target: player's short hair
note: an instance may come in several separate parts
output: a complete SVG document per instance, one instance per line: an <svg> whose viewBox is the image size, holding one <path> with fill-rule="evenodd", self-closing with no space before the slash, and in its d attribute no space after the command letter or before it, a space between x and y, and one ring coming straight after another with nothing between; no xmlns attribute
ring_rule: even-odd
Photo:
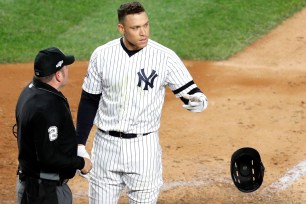
<svg viewBox="0 0 306 204"><path fill-rule="evenodd" d="M143 6L138 2L130 2L128 3L123 4L118 8L117 12L118 16L118 20L121 24L124 20L125 16L126 16L130 14L135 14L143 12L145 12L145 10Z"/></svg>

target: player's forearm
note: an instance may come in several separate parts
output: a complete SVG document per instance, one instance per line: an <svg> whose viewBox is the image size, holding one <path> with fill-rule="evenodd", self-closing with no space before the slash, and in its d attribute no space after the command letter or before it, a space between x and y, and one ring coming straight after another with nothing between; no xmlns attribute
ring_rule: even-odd
<svg viewBox="0 0 306 204"><path fill-rule="evenodd" d="M93 122L97 111L101 94L96 95L87 93L83 89L78 109L77 121L76 128L76 132L78 144L82 144L85 145L92 127L93 126Z"/></svg>

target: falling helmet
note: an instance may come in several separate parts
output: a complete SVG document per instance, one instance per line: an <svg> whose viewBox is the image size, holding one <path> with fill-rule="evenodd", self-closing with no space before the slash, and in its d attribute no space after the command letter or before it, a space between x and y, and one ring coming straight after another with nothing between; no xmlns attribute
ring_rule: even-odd
<svg viewBox="0 0 306 204"><path fill-rule="evenodd" d="M264 173L264 169L265 169L260 157L258 151L252 148L248 147L244 147L234 152L231 158L231 176L234 183L237 188L242 192L248 193L251 192L256 191L261 185L263 181Z"/></svg>

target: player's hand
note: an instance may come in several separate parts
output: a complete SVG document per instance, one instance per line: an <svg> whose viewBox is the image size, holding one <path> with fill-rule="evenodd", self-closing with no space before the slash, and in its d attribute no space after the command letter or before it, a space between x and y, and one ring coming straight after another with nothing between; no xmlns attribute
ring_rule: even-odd
<svg viewBox="0 0 306 204"><path fill-rule="evenodd" d="M90 160L90 159L83 157L85 158L83 158L85 163L83 169L81 169L81 173L84 174L85 174L89 173L92 168L92 164Z"/></svg>
<svg viewBox="0 0 306 204"><path fill-rule="evenodd" d="M79 144L78 146L77 155L81 157L84 157L90 159L90 155L89 154L86 150L84 145Z"/></svg>
<svg viewBox="0 0 306 204"><path fill-rule="evenodd" d="M84 157L85 162L84 169L86 165L86 161L85 159L86 157L89 161L90 160L90 156L88 152L86 150L85 146L81 144L78 145L77 155L81 157ZM89 175L87 174L88 172L86 173L81 170L77 170L77 172L76 173L82 177L88 180L89 180Z"/></svg>
<svg viewBox="0 0 306 204"><path fill-rule="evenodd" d="M183 96L184 98L189 100L188 104L186 106L184 103L183 107L188 110L192 112L201 112L206 109L208 105L208 101L206 96L202 93L200 92L198 92L191 95L187 94Z"/></svg>

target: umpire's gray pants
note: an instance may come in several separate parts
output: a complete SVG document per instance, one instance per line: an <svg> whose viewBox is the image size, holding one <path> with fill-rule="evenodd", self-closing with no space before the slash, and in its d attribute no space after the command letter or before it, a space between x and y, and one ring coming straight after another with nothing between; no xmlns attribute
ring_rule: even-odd
<svg viewBox="0 0 306 204"><path fill-rule="evenodd" d="M61 186L57 186L56 188L58 201L59 204L72 204L72 193L68 185L66 183ZM17 175L16 193L17 191L17 203L20 204L21 202L25 187L25 181L20 181Z"/></svg>

